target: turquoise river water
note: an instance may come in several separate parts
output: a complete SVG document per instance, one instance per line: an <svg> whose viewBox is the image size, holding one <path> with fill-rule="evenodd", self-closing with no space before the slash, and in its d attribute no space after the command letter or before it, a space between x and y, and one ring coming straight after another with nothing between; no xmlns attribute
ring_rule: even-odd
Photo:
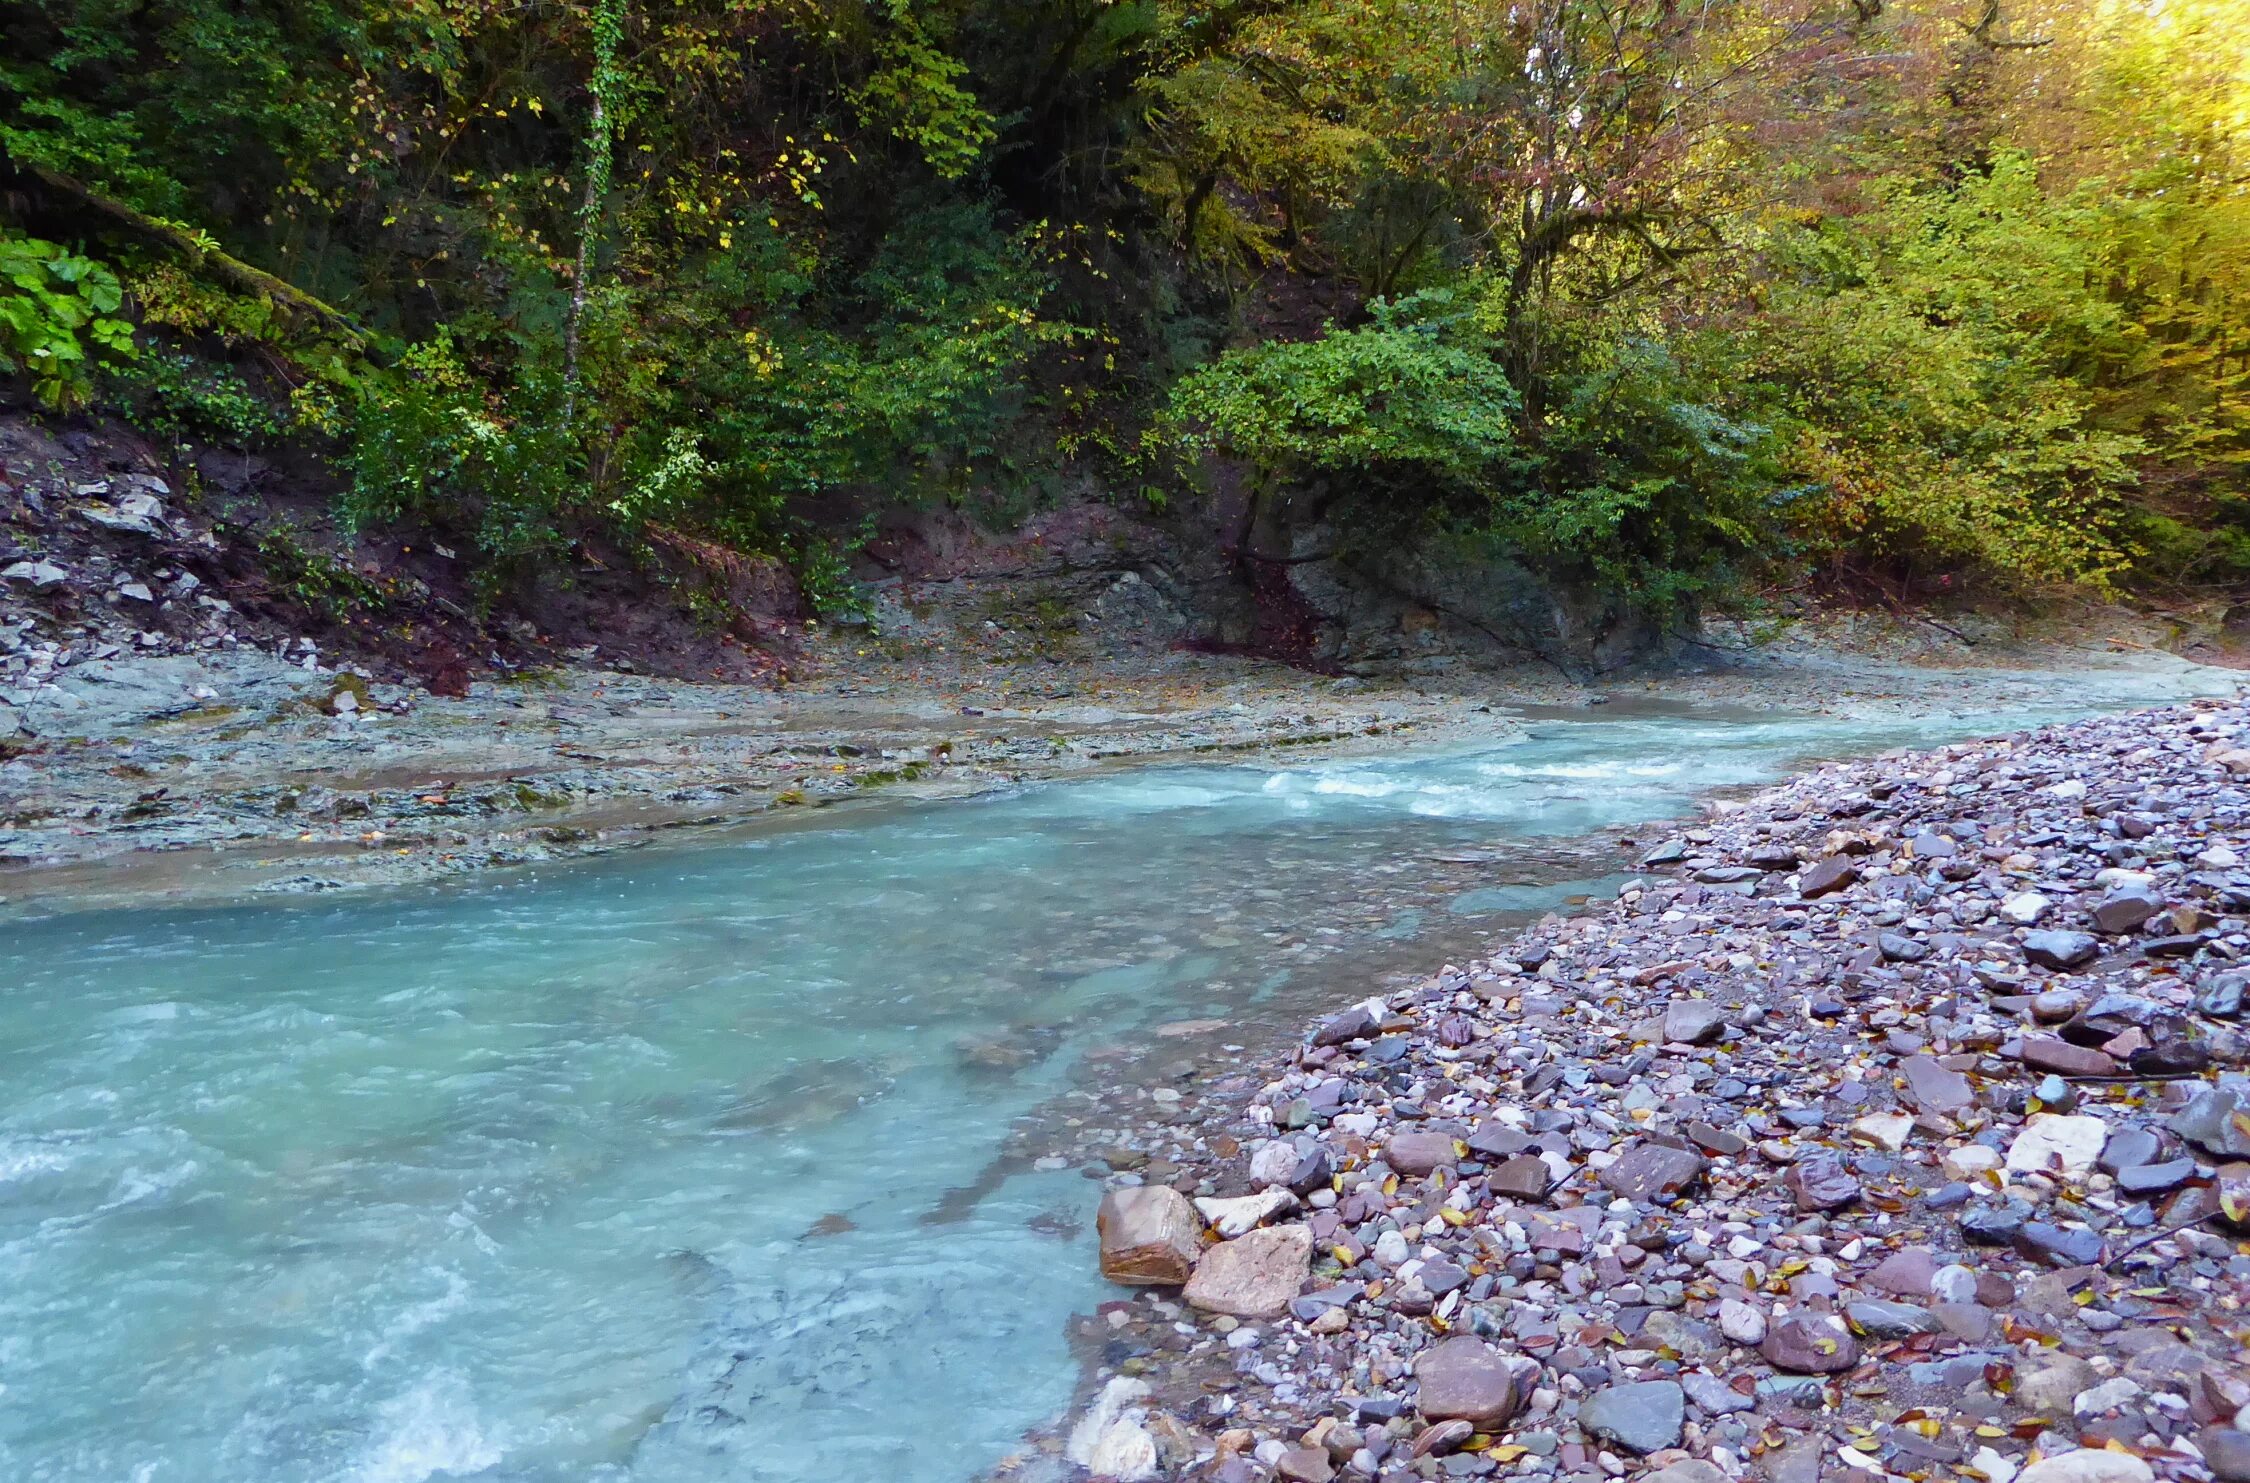
<svg viewBox="0 0 2250 1483"><path fill-rule="evenodd" d="M2026 715L1887 724L1593 713L1534 722L1510 745L1343 761L1139 771L967 800L844 809L808 826L436 887L216 909L77 912L0 926L0 1476L26 1483L714 1483L802 1483L858 1476L966 1483L1067 1402L1076 1377L1065 1320L1105 1296L1094 1274L1090 1214L1099 1186L1074 1170L1013 1173L945 1224L926 1217L989 1168L1013 1124L1090 1075L1087 1051L1186 1016L1284 1023L1366 991L1370 973L1419 965L1587 886L1504 868L1516 849L1687 811L1696 792L1773 777L1801 759L2002 730Z"/></svg>

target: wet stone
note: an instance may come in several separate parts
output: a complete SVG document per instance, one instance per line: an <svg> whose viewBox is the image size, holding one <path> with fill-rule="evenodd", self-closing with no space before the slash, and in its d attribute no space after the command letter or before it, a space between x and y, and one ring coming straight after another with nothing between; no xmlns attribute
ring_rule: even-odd
<svg viewBox="0 0 2250 1483"><path fill-rule="evenodd" d="M1187 1282L1200 1252L1201 1220L1185 1197L1167 1186L1153 1185L1111 1191L1104 1197L1096 1218L1101 1243L1100 1264L1102 1275L1113 1282L1136 1285L1175 1285Z"/></svg>
<svg viewBox="0 0 2250 1483"><path fill-rule="evenodd" d="M1322 1023L1313 1035L1313 1044L1317 1046L1338 1046L1355 1039L1373 1038L1380 1026L1373 1014L1363 1007L1355 1007Z"/></svg>

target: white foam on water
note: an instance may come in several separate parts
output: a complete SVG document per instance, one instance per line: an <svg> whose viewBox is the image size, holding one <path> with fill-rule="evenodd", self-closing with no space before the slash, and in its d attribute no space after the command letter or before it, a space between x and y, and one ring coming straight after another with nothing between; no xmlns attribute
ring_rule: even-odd
<svg viewBox="0 0 2250 1483"><path fill-rule="evenodd" d="M346 1477L349 1483L423 1483L436 1478L471 1476L501 1462L506 1450L501 1439L487 1432L466 1392L466 1383L457 1373L439 1370L402 1394L384 1403L378 1411L378 1435Z"/></svg>
<svg viewBox="0 0 2250 1483"><path fill-rule="evenodd" d="M58 1172L69 1167L73 1161L68 1155L53 1147L29 1140L0 1140L0 1185L41 1173Z"/></svg>
<svg viewBox="0 0 2250 1483"><path fill-rule="evenodd" d="M362 1359L363 1368L371 1370L393 1352L398 1342L426 1329L466 1307L469 1300L469 1283L461 1273L452 1269L431 1268L445 1283L445 1291L436 1297L404 1308L384 1327L381 1338Z"/></svg>

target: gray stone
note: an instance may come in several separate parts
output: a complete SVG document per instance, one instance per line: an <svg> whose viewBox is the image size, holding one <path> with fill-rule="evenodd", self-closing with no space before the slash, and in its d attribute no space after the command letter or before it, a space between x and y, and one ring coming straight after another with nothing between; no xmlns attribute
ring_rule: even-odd
<svg viewBox="0 0 2250 1483"><path fill-rule="evenodd" d="M2127 884L2113 891L2094 907L2091 914L2096 928L2102 933L2115 935L2133 931L2165 909L2165 899L2149 886L2142 884Z"/></svg>
<svg viewBox="0 0 2250 1483"><path fill-rule="evenodd" d="M1610 1385L1594 1392L1579 1404L1579 1424L1587 1433L1637 1454L1644 1455L1674 1445L1681 1437L1684 1420L1684 1392L1678 1382L1661 1380Z"/></svg>
<svg viewBox="0 0 2250 1483"><path fill-rule="evenodd" d="M1441 1167L1449 1167L1457 1163L1459 1158L1454 1139L1446 1134L1421 1131L1395 1133L1385 1146L1383 1158L1398 1174L1415 1177L1426 1176Z"/></svg>
<svg viewBox="0 0 2250 1483"><path fill-rule="evenodd" d="M1665 1042L1697 1044L1717 1038L1723 1028L1724 1012L1720 1006L1708 1000L1674 999L1664 1014L1662 1033Z"/></svg>
<svg viewBox="0 0 2250 1483"><path fill-rule="evenodd" d="M1905 1303L1873 1299L1850 1303L1845 1310L1847 1321L1857 1332L1870 1338L1895 1339L1936 1332L1942 1327L1937 1317L1928 1309Z"/></svg>
<svg viewBox="0 0 2250 1483"><path fill-rule="evenodd" d="M2250 1434L2231 1428L2212 1427L2198 1433L2195 1440L2215 1478L2224 1483L2250 1483Z"/></svg>
<svg viewBox="0 0 2250 1483"><path fill-rule="evenodd" d="M1695 1152L1650 1142L1636 1144L1601 1172L1601 1183L1622 1198L1647 1203L1670 1197L1694 1185L1702 1176L1706 1161Z"/></svg>
<svg viewBox="0 0 2250 1483"><path fill-rule="evenodd" d="M2101 951L2098 939L2087 933L2056 930L2037 930L2027 933L2021 945L2025 958L2034 964L2057 971L2069 971L2091 961Z"/></svg>
<svg viewBox="0 0 2250 1483"><path fill-rule="evenodd" d="M1974 1104L1974 1091L1966 1077L1947 1068L1932 1055L1918 1054L1905 1058L1899 1069L1907 1084L1907 1091L1916 1106L1925 1113L1948 1115L1965 1110Z"/></svg>
<svg viewBox="0 0 2250 1483"><path fill-rule="evenodd" d="M2250 1089L2239 1082L2203 1087L2188 1107L2173 1116L2166 1124L2175 1134L2217 1156L2232 1159L2250 1159Z"/></svg>
<svg viewBox="0 0 2250 1483"><path fill-rule="evenodd" d="M1717 1377L1703 1372L1690 1372L1682 1375L1681 1383L1688 1398L1704 1415L1713 1417L1755 1410L1755 1398L1735 1390Z"/></svg>
<svg viewBox="0 0 2250 1483"><path fill-rule="evenodd" d="M1809 1212L1835 1210L1860 1199L1861 1186L1837 1154L1822 1151L1792 1165L1783 1182L1792 1194L1798 1209Z"/></svg>
<svg viewBox="0 0 2250 1483"><path fill-rule="evenodd" d="M2058 1351L2045 1351L2019 1362L2012 1399L2018 1407L2034 1415L2053 1417L2071 1417L2077 1396L2097 1383L2099 1376L2087 1361Z"/></svg>
<svg viewBox="0 0 2250 1483"><path fill-rule="evenodd" d="M1824 858L1805 870L1799 879L1799 895L1807 900L1825 896L1846 888L1859 879L1859 867L1846 856L1833 855Z"/></svg>

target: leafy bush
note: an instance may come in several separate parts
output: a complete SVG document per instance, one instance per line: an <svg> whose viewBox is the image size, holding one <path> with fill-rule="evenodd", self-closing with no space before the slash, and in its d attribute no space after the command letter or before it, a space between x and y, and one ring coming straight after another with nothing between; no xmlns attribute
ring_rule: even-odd
<svg viewBox="0 0 2250 1483"><path fill-rule="evenodd" d="M339 510L349 528L410 518L442 530L465 530L500 575L564 544L562 523L581 484L576 444L562 424L559 382L530 368L497 392L469 370L451 337L443 334L408 349L394 366L363 377L350 415L347 463L353 478Z"/></svg>
<svg viewBox="0 0 2250 1483"><path fill-rule="evenodd" d="M1515 482L1497 493L1491 529L1535 564L1622 594L1646 612L1673 612L1727 580L1744 556L1769 539L1786 490L1769 427L1722 411L1715 387L1663 343L1628 337L1601 347L1558 386L1562 401L1543 422L1538 445Z"/></svg>
<svg viewBox="0 0 2250 1483"><path fill-rule="evenodd" d="M1396 320L1298 343L1271 342L1228 352L1179 381L1159 424L1158 437L1188 455L1215 451L1244 460L1267 475L1336 475L1376 480L1396 488L1434 482L1459 493L1489 488L1516 447L1515 422L1520 400L1496 361L1476 350L1444 343L1435 328Z"/></svg>
<svg viewBox="0 0 2250 1483"><path fill-rule="evenodd" d="M2135 338L2099 300L2100 228L2093 217L2038 210L2023 163L2004 161L1991 177L1934 193L1895 195L1881 212L1851 226L1782 235L1771 247L1777 278L1763 312L1747 324L1739 373L1754 383L1784 435L1792 473L1824 493L1797 506L1799 532L1817 558L1972 573L2021 591L2072 586L2107 592L2129 563L2125 499L2148 444L2136 434L2101 425L2096 393L2070 375L2130 357Z"/></svg>
<svg viewBox="0 0 2250 1483"><path fill-rule="evenodd" d="M91 395L93 359L103 356L129 360L135 353L131 323L117 314L124 300L119 279L107 266L48 242L0 230L0 373L25 375L37 400L52 408L67 409L83 405Z"/></svg>
<svg viewBox="0 0 2250 1483"><path fill-rule="evenodd" d="M111 368L106 380L127 419L147 431L172 440L197 439L243 448L260 447L280 437L287 430L285 420L235 372L223 365L171 346L146 347L135 359Z"/></svg>

